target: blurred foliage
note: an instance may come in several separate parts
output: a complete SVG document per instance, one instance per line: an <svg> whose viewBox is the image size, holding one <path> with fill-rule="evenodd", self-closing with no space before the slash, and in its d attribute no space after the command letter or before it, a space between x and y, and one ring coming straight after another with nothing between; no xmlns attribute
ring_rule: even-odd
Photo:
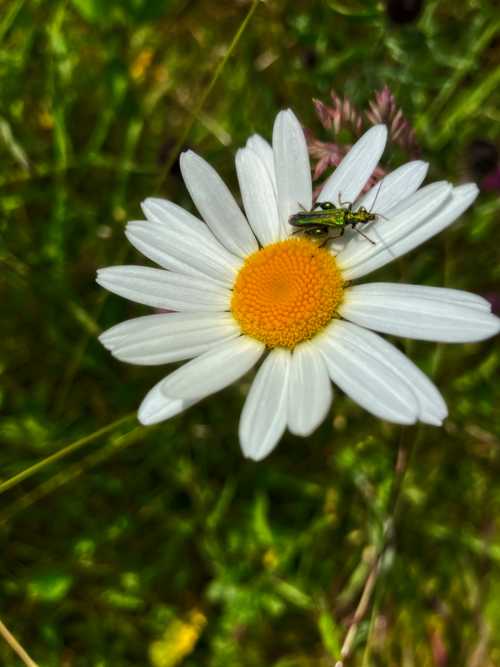
<svg viewBox="0 0 500 667"><path fill-rule="evenodd" d="M332 87L361 106L386 83L413 124L433 179L469 180L468 146L476 140L500 143L500 10L495 0L426 0L417 20L398 25L387 18L383 2L372 0L325 0L321 2L270 0L259 5L199 113L196 108L250 6L247 0L230 3L176 0L3 0L0 4L0 296L2 305L0 483L85 435L119 422L0 496L0 617L42 667L224 666L327 667L335 662L391 511L396 453L401 436L416 444L402 489L393 538L385 552L371 608L358 627L351 666L490 667L500 664L500 426L497 385L500 356L492 342L461 346L407 343L408 354L437 381L450 406L450 417L443 428L402 429L376 420L338 394L329 420L307 441L287 435L273 455L260 465L242 459L237 440L237 421L248 382L227 390L165 424L148 430L120 417L134 411L145 393L166 371L117 363L95 341L99 330L147 310L104 293L93 283L96 267L143 260L127 246L122 230L126 220L140 217L140 200L159 194L191 209L172 152L180 141L204 155L235 189L234 152L253 131L269 136L278 109L291 106L307 126L321 133L310 99L325 98ZM376 275L382 279L458 287L498 298L498 193L482 193L473 209L442 236ZM0 665L14 667L21 663L0 640Z"/></svg>

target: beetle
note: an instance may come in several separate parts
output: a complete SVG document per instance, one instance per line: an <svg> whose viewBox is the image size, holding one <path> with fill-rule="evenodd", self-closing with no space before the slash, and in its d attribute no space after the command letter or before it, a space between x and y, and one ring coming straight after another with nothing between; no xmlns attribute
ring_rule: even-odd
<svg viewBox="0 0 500 667"><path fill-rule="evenodd" d="M317 202L311 211L304 210L289 217L289 224L297 229L294 233L303 233L306 237L322 241L321 245L325 245L328 240L342 236L349 225L371 243L375 246L375 242L358 229L357 225L367 223L376 219L379 214L373 213L364 207L354 210L351 202L342 202L339 194L339 207L331 202ZM330 232L333 228L340 230L340 234L330 238Z"/></svg>

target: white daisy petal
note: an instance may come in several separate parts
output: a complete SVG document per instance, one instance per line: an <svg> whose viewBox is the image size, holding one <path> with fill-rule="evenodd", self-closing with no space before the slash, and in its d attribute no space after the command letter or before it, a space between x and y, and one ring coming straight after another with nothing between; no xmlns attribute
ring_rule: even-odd
<svg viewBox="0 0 500 667"><path fill-rule="evenodd" d="M100 335L99 340L116 358L126 362L144 365L154 365L179 361L192 358L203 353L222 342L240 336L240 331L233 318L229 313L169 313L151 315L132 319L114 326Z"/></svg>
<svg viewBox="0 0 500 667"><path fill-rule="evenodd" d="M275 191L270 177L264 164L256 153L250 149L240 149L236 156L236 167L243 203L248 220L257 238L263 246L276 242L280 239L280 226Z"/></svg>
<svg viewBox="0 0 500 667"><path fill-rule="evenodd" d="M253 135L247 140L246 147L254 151L259 157L263 163L267 171L273 185L275 192L277 192L276 176L275 172L273 151L271 145L259 135Z"/></svg>
<svg viewBox="0 0 500 667"><path fill-rule="evenodd" d="M154 223L165 224L181 233L188 233L193 235L197 235L206 239L215 240L209 228L206 223L179 206L168 200L150 197L142 202L141 207L147 219Z"/></svg>
<svg viewBox="0 0 500 667"><path fill-rule="evenodd" d="M127 224L126 235L131 244L145 256L163 268L187 275L207 277L229 286L233 283L236 274L242 264L242 260L229 253L213 238L207 238L203 235L197 234L187 228L180 230L174 227L148 221L134 221Z"/></svg>
<svg viewBox="0 0 500 667"><path fill-rule="evenodd" d="M414 161L405 164L389 174L382 179L356 201L354 208L357 210L362 206L368 210L386 217L390 215L392 209L399 203L414 193L425 179L429 165L421 161ZM335 254L345 251L347 256L358 244L363 248L366 243L366 239L354 229L346 229L342 238L330 243L330 247ZM363 225L363 232L370 238L369 229L376 224L380 218L375 221Z"/></svg>
<svg viewBox="0 0 500 667"><path fill-rule="evenodd" d="M416 227L421 226L428 217L437 212L450 197L452 190L452 185L444 181L425 186L398 204L393 210L393 214L390 219L379 219L370 227L369 238L375 243L371 244L365 239L361 238L359 242L351 243L337 254L337 260L346 278L350 280L350 270L368 259L384 253L391 254L393 245L410 234Z"/></svg>
<svg viewBox="0 0 500 667"><path fill-rule="evenodd" d="M318 202L330 202L337 204L340 198L345 202L354 202L375 169L384 150L387 139L387 128L383 125L376 125L368 130L352 147L339 165L325 183L318 197Z"/></svg>
<svg viewBox="0 0 500 667"><path fill-rule="evenodd" d="M338 310L343 317L355 323L381 332L415 339L446 342L470 342L482 340L496 334L500 329L500 319L490 313L490 307L487 301L481 297L459 290L413 285L403 285L387 283L375 283L365 285L355 286L346 291L344 300Z"/></svg>
<svg viewBox="0 0 500 667"><path fill-rule="evenodd" d="M279 348L275 348L268 356L260 367L247 396L240 419L239 434L242 450L245 457L258 461L267 456L274 448L282 436L286 427L287 419L287 405L288 383L291 361L290 351Z"/></svg>
<svg viewBox="0 0 500 667"><path fill-rule="evenodd" d="M97 273L96 282L110 291L130 300L154 307L180 311L224 311L229 309L231 292L220 285L205 278L189 276L160 269L138 266L115 266L101 269Z"/></svg>
<svg viewBox="0 0 500 667"><path fill-rule="evenodd" d="M245 257L258 249L256 240L246 220L231 193L216 171L202 158L191 151L187 151L180 156L180 166L184 181L192 199L200 213L218 240L231 252L240 257Z"/></svg>
<svg viewBox="0 0 500 667"><path fill-rule="evenodd" d="M475 308L487 312L491 312L491 305L489 301L479 295L461 290L455 289L408 284L390 283L381 283L375 282L350 287L345 293L345 301L348 302L362 299L367 302L371 296L392 299L393 295L400 300L406 298L409 300L415 297L423 298Z"/></svg>
<svg viewBox="0 0 500 667"><path fill-rule="evenodd" d="M305 342L295 347L292 354L290 372L288 396L288 415L287 420L289 429L292 433L305 437L311 434L325 418L330 408L333 396L333 390L325 363L321 354L312 342Z"/></svg>
<svg viewBox="0 0 500 667"><path fill-rule="evenodd" d="M416 396L396 373L377 357L353 344L341 322L337 320L331 324L322 336L316 342L324 356L331 380L356 402L368 411L382 419L401 424L412 424L417 420L419 408Z"/></svg>
<svg viewBox="0 0 500 667"><path fill-rule="evenodd" d="M429 164L425 162L416 160L405 164L391 172L377 183L365 194L356 202L356 209L363 205L366 208L382 215L387 215L392 208L401 201L415 192L420 186L425 179L428 170Z"/></svg>
<svg viewBox="0 0 500 667"><path fill-rule="evenodd" d="M201 398L216 392L233 383L253 367L265 350L265 345L247 336L241 336L224 342L216 347L212 348L204 354L185 364L171 374L163 381L162 392L167 396L173 396L184 399L192 399Z"/></svg>
<svg viewBox="0 0 500 667"><path fill-rule="evenodd" d="M278 204L283 233L286 237L289 232L288 218L302 209L310 210L312 205L312 183L308 151L306 141L302 127L292 111L288 110L279 112L276 118L273 131L273 144L274 162L277 182Z"/></svg>
<svg viewBox="0 0 500 667"><path fill-rule="evenodd" d="M398 225L397 234L391 234L388 228L394 224L394 218L384 221L380 221L370 230L370 238L375 241L375 245L370 245L362 254L355 257L344 257L343 252L341 263L343 269L343 274L346 280L353 280L363 276L375 270L414 249L450 225L456 219L473 203L479 191L475 184L467 184L453 189L447 202L434 212L421 217L420 222L415 225L409 225L405 223L402 215L398 215ZM423 188L417 192L414 196L427 189ZM396 207L398 211L403 202ZM394 239L388 242L388 238Z"/></svg>
<svg viewBox="0 0 500 667"><path fill-rule="evenodd" d="M393 345L374 333L368 330L347 322L339 322L336 326L341 328L345 336L349 338L350 343L377 359L401 380L416 396L419 408L418 416L421 421L435 425L440 425L448 413L445 402L437 388L421 370Z"/></svg>
<svg viewBox="0 0 500 667"><path fill-rule="evenodd" d="M176 416L196 403L196 400L186 400L169 398L163 395L160 388L164 380L160 380L148 393L143 400L138 411L138 418L140 423L147 426L161 422Z"/></svg>

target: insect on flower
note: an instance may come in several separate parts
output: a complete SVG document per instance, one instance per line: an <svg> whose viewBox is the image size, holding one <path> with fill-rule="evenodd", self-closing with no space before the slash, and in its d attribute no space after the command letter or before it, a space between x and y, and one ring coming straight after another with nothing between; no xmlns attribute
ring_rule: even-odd
<svg viewBox="0 0 500 667"><path fill-rule="evenodd" d="M255 135L236 154L236 166L246 217L216 171L192 150L181 155L180 166L187 188L205 222L171 202L150 197L142 204L146 220L128 222L126 235L137 249L161 267L113 266L98 270L97 283L121 297L170 312L142 316L117 324L100 335L100 341L116 358L133 364L152 365L186 361L155 384L143 400L137 414L141 424L153 424L169 419L238 380L262 359L247 396L240 421L239 436L244 456L260 461L273 450L287 428L295 435L309 436L328 415L333 397L332 383L374 416L399 424L425 423L440 426L447 415L446 403L436 387L400 350L377 333L444 342L470 342L484 340L500 331L500 319L491 313L490 303L476 294L439 287L377 282L353 285L356 280L400 257L447 227L471 205L479 191L472 182L455 187L445 181L422 186L429 165L417 159L399 167L360 197L385 148L388 130L379 123L361 137L322 186L318 205L313 207L311 173L305 134L296 116L290 110L279 112L274 124L272 145ZM371 218L376 245L354 233L339 251L319 247L314 238L335 228L341 233L348 227L364 229ZM290 236L295 229L306 231L305 237Z"/></svg>
<svg viewBox="0 0 500 667"><path fill-rule="evenodd" d="M320 246L324 245L330 240L343 236L346 228L350 226L373 245L376 243L360 230L356 226L376 220L379 215L361 206L357 210L353 210L353 204L349 202L343 202L339 193L339 207L331 202L317 202L311 211L304 210L289 217L289 225L297 228L295 233L301 233L308 238L321 241ZM333 228L341 231L337 236L330 236L330 232Z"/></svg>

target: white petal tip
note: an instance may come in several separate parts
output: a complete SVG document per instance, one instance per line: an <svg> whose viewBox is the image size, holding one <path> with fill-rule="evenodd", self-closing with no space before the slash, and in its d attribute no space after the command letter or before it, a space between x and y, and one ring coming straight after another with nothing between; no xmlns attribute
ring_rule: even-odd
<svg viewBox="0 0 500 667"><path fill-rule="evenodd" d="M137 414L137 418L141 425L146 426L151 426L162 422L170 418L169 414L164 417L162 415L158 416L157 412L146 410L142 410L140 407Z"/></svg>
<svg viewBox="0 0 500 667"><path fill-rule="evenodd" d="M147 426L160 423L176 416L195 403L193 402L188 402L161 396L158 390L160 385L155 385L145 397L139 408L137 415L138 420L142 425Z"/></svg>
<svg viewBox="0 0 500 667"><path fill-rule="evenodd" d="M137 414L137 418L141 425L146 426L151 426L165 421L178 414L179 410L170 412L164 411L163 415L160 410L156 409L151 409L150 405L145 408L140 406Z"/></svg>
<svg viewBox="0 0 500 667"><path fill-rule="evenodd" d="M103 332L103 333L99 335L97 339L106 349L110 350L112 347L111 341L113 336L109 336L107 332Z"/></svg>
<svg viewBox="0 0 500 667"><path fill-rule="evenodd" d="M149 414L148 415L146 411L141 412L140 410L137 415L137 418L141 425L146 426L152 425L154 423L154 419L153 415Z"/></svg>
<svg viewBox="0 0 500 667"><path fill-rule="evenodd" d="M368 137L375 142L383 144L385 146L388 136L388 130L386 124L377 124L371 128L366 132L364 136Z"/></svg>
<svg viewBox="0 0 500 667"><path fill-rule="evenodd" d="M262 142L267 143L265 139L260 135L256 133L254 134L253 134L248 138L245 146L248 148L252 148L253 147L257 144L262 144Z"/></svg>
<svg viewBox="0 0 500 667"><path fill-rule="evenodd" d="M133 239L136 237L137 233L143 231L149 227L150 223L146 219L141 221L130 221L126 224L125 228L124 233L126 237L133 246Z"/></svg>
<svg viewBox="0 0 500 667"><path fill-rule="evenodd" d="M253 461L258 462L268 457L276 448L281 440L283 434L282 433L278 439L273 438L272 441L246 442L242 442L242 435L240 431L240 445L244 457Z"/></svg>
<svg viewBox="0 0 500 667"><path fill-rule="evenodd" d="M113 267L108 267L104 269L100 269L97 271L95 280L97 284L107 289L107 285L109 284L109 279L113 277L114 273L113 272Z"/></svg>
<svg viewBox="0 0 500 667"><path fill-rule="evenodd" d="M290 428L290 425L289 428L290 432L295 436L305 438L311 436L314 431L315 431L317 427L316 425L312 428L303 428L295 426L294 428Z"/></svg>
<svg viewBox="0 0 500 667"><path fill-rule="evenodd" d="M262 460L268 456L270 452L265 453L261 454L257 452L254 452L246 451L242 449L243 456L248 460L255 461L253 462L258 462Z"/></svg>
<svg viewBox="0 0 500 667"><path fill-rule="evenodd" d="M490 315L492 321L491 326L491 334L486 337L497 335L500 331L500 320L497 316L492 313Z"/></svg>
<svg viewBox="0 0 500 667"><path fill-rule="evenodd" d="M394 423L399 423L403 425L413 425L417 423L418 421L418 415L416 414L411 416L407 415L401 416L400 420Z"/></svg>
<svg viewBox="0 0 500 667"><path fill-rule="evenodd" d="M469 197L473 200L479 195L480 190L476 183L467 183L462 185L455 188L455 191L459 191L462 196Z"/></svg>
<svg viewBox="0 0 500 667"><path fill-rule="evenodd" d="M151 409L153 403L150 398L153 393L154 395L154 390L151 390L144 398L138 410L137 414L137 418L140 423L145 426L151 425L154 421L154 416L157 412L157 410Z"/></svg>
<svg viewBox="0 0 500 667"><path fill-rule="evenodd" d="M146 217L148 217L149 209L157 205L162 205L166 200L159 198L152 197L148 197L142 201L140 205L143 212Z"/></svg>
<svg viewBox="0 0 500 667"><path fill-rule="evenodd" d="M300 124L298 119L294 112L290 109L286 109L281 111L277 114L276 121L283 122L290 122Z"/></svg>
<svg viewBox="0 0 500 667"><path fill-rule="evenodd" d="M445 418L440 418L434 415L426 414L428 415L423 415L420 417L420 421L425 424L428 425L439 427L441 427L443 423L444 419Z"/></svg>
<svg viewBox="0 0 500 667"><path fill-rule="evenodd" d="M471 182L457 186L453 188L453 194L456 199L457 203L461 206L461 213L465 212L468 207L470 207L480 193L480 189L476 184ZM466 204L464 208L464 203Z"/></svg>
<svg viewBox="0 0 500 667"><path fill-rule="evenodd" d="M187 161L193 159L191 158L196 157L196 154L190 149L188 149L180 154L179 161L181 165Z"/></svg>
<svg viewBox="0 0 500 667"><path fill-rule="evenodd" d="M474 336L470 336L469 340L465 340L462 342L476 343L490 338L500 333L500 318L490 312L490 313L485 314L484 320L481 327L477 329Z"/></svg>
<svg viewBox="0 0 500 667"><path fill-rule="evenodd" d="M417 160L413 162L413 163L415 167L419 172L424 172L422 173L427 174L430 164L430 163L421 160Z"/></svg>

